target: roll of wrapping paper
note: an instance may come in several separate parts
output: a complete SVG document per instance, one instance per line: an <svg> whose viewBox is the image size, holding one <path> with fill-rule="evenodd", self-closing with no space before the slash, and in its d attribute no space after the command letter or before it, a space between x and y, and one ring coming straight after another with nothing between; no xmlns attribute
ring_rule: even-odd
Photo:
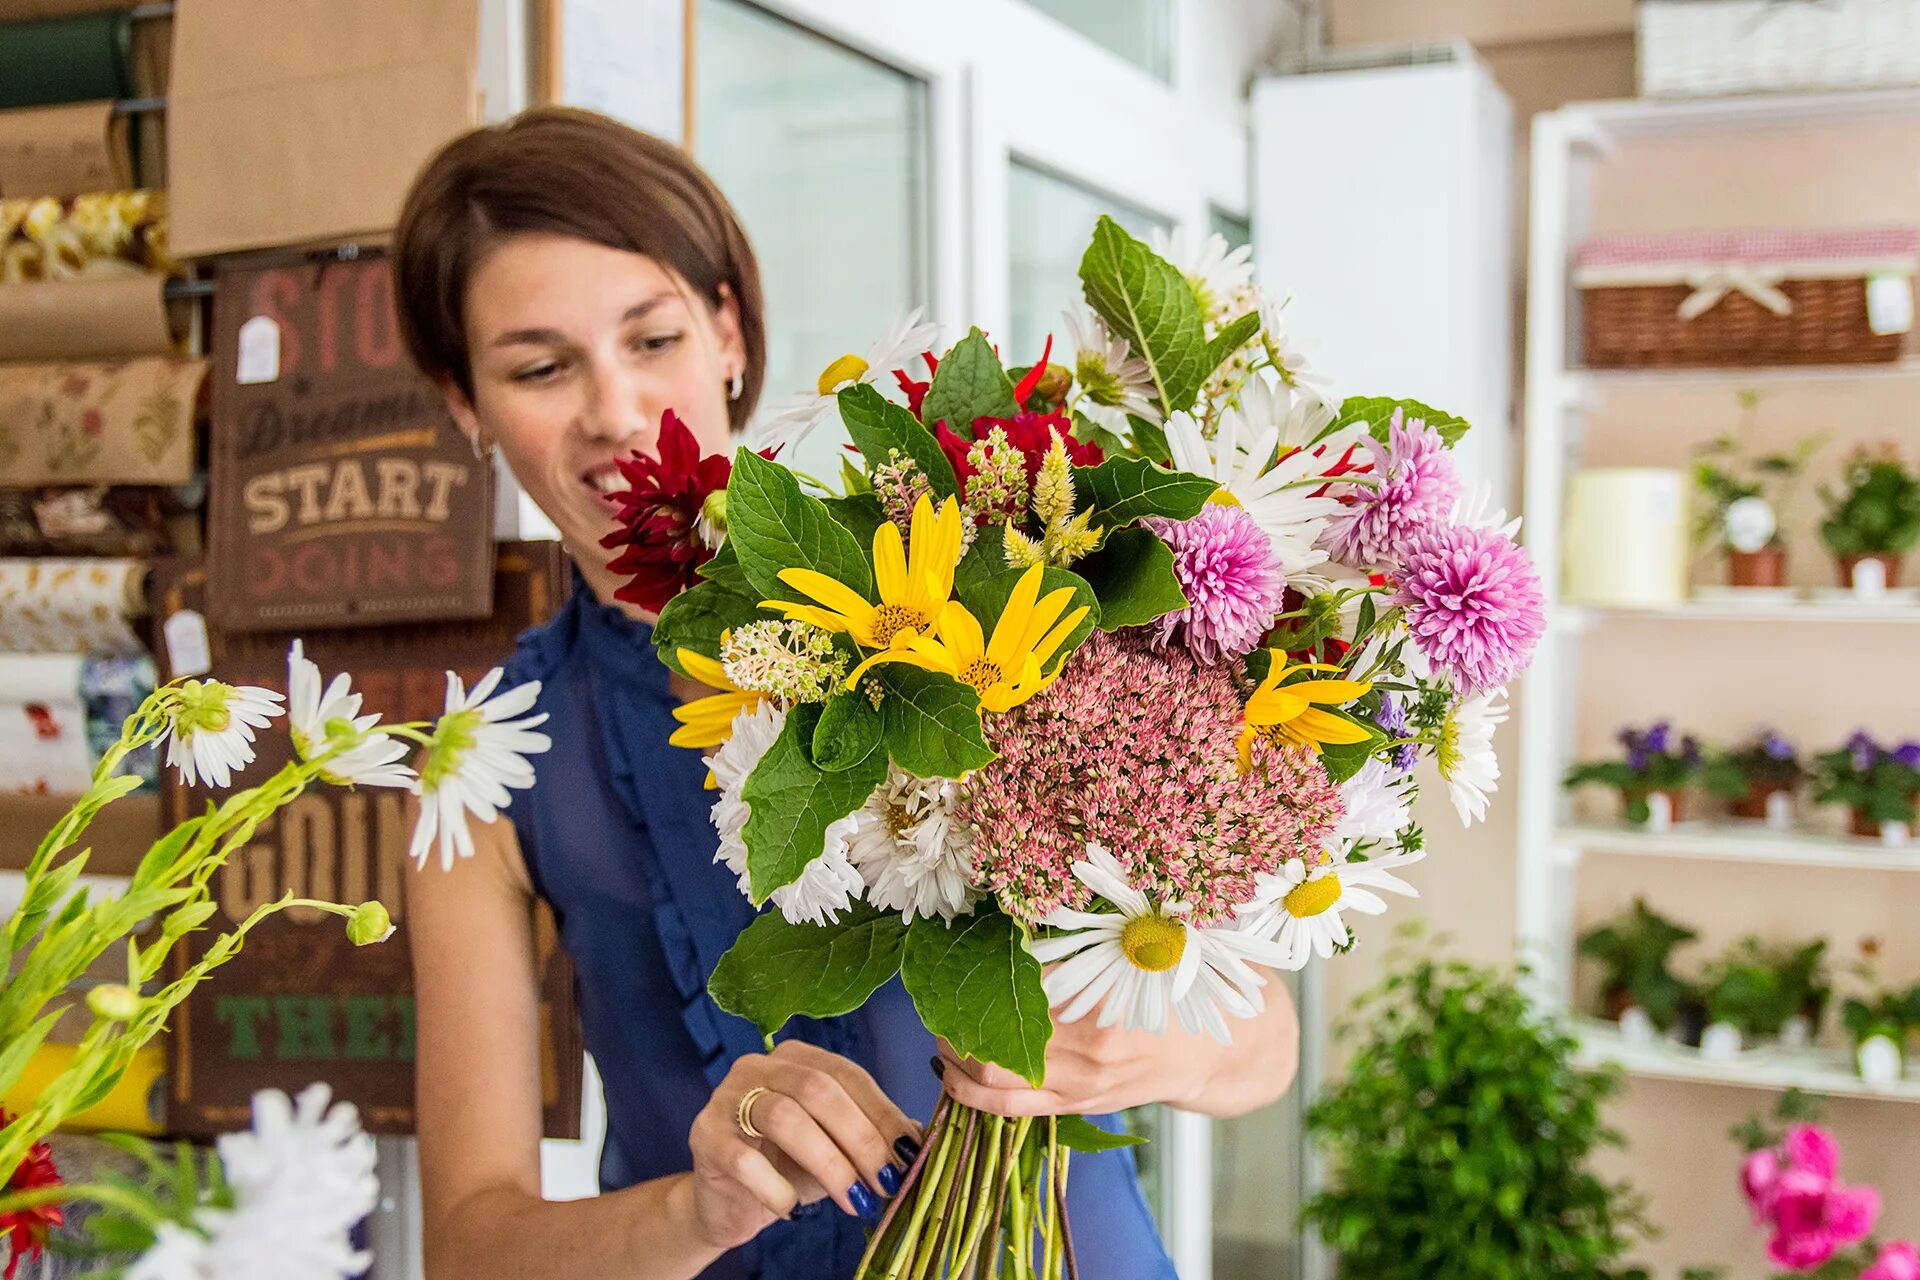
<svg viewBox="0 0 1920 1280"><path fill-rule="evenodd" d="M63 1127L69 1130L102 1130L147 1135L160 1133L164 1094L161 1084L165 1069L165 1047L151 1043L137 1050L127 1070L107 1096L94 1106L71 1117ZM0 1103L10 1114L20 1114L73 1062L77 1046L66 1044L45 1044L31 1057L21 1077Z"/></svg>
<svg viewBox="0 0 1920 1280"><path fill-rule="evenodd" d="M94 765L82 688L85 658L78 654L0 654L0 792L64 795L78 794L87 788Z"/></svg>
<svg viewBox="0 0 1920 1280"><path fill-rule="evenodd" d="M144 614L145 564L131 559L0 559L0 653L78 653L132 656L145 651L129 621Z"/></svg>
<svg viewBox="0 0 1920 1280"><path fill-rule="evenodd" d="M145 357L107 362L59 362L0 364L0 486L99 484L183 485L193 479L195 407L207 367L205 360L172 357Z"/></svg>
<svg viewBox="0 0 1920 1280"><path fill-rule="evenodd" d="M64 200L51 197L0 199L0 283L81 276L102 263L125 264L164 274L180 274L182 267L167 250L165 191L140 189L120 192L89 193Z"/></svg>
<svg viewBox="0 0 1920 1280"><path fill-rule="evenodd" d="M1685 497L1687 478L1683 471L1649 468L1600 468L1578 471L1571 479L1567 498L1563 595L1569 602L1624 607L1654 607L1679 603L1686 597L1689 550Z"/></svg>
<svg viewBox="0 0 1920 1280"><path fill-rule="evenodd" d="M169 303L165 296L166 277L129 268L125 273L100 272L64 279L0 284L0 362L103 359L130 356L160 356L178 354L190 320L187 303Z"/></svg>
<svg viewBox="0 0 1920 1280"><path fill-rule="evenodd" d="M130 14L123 10L0 23L0 108L54 105L88 100L132 97L134 89Z"/></svg>
<svg viewBox="0 0 1920 1280"><path fill-rule="evenodd" d="M90 193L125 190L135 185L126 119L115 116L111 99L64 106L23 108L0 111L0 197L11 198L50 196L64 198Z"/></svg>

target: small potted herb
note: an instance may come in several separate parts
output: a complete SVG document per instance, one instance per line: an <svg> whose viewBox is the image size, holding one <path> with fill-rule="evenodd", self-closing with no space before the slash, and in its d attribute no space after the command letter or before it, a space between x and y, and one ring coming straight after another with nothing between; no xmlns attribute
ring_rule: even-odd
<svg viewBox="0 0 1920 1280"><path fill-rule="evenodd" d="M1821 525L1821 536L1838 561L1842 586L1869 593L1874 586L1897 587L1902 557L1920 541L1920 477L1906 468L1891 443L1875 453L1859 450L1850 458L1843 474L1843 488L1837 492L1820 491L1828 511ZM1879 563L1878 579L1863 581L1858 570L1865 561Z"/></svg>
<svg viewBox="0 0 1920 1280"><path fill-rule="evenodd" d="M1674 949L1696 937L1695 932L1654 912L1643 898L1636 898L1632 910L1584 935L1579 942L1579 953L1597 961L1603 966L1602 999L1607 1018L1619 1022L1631 1008L1641 1009L1656 1028L1665 1030L1675 1025L1690 988L1669 970L1669 961Z"/></svg>
<svg viewBox="0 0 1920 1280"><path fill-rule="evenodd" d="M1790 1019L1803 1015L1814 994L1819 954L1825 943L1786 951L1768 946L1755 937L1743 937L1707 967L1702 980L1709 1024L1702 1040L1702 1051L1710 1056L1724 1056L1780 1034Z"/></svg>
<svg viewBox="0 0 1920 1280"><path fill-rule="evenodd" d="M1855 733L1842 748L1816 757L1816 800L1820 803L1844 804L1850 808L1850 830L1857 836L1882 839L1895 843L1903 841L1916 820L1916 799L1920 797L1920 742L1909 741L1893 748L1884 747L1863 731Z"/></svg>
<svg viewBox="0 0 1920 1280"><path fill-rule="evenodd" d="M1903 992L1878 987L1877 969L1878 939L1868 938L1861 942L1862 959L1852 970L1868 989L1866 996L1847 999L1843 1007L1842 1018L1853 1047L1856 1068L1862 1079L1879 1086L1897 1082L1904 1074L1907 1041L1911 1033L1920 1026L1920 985Z"/></svg>
<svg viewBox="0 0 1920 1280"><path fill-rule="evenodd" d="M1745 447L1760 403L1757 392L1741 392L1742 419L1734 434L1719 437L1698 448L1693 472L1696 489L1702 499L1693 532L1697 543L1725 548L1729 583L1736 587L1780 588L1787 585L1787 545L1780 531L1794 488L1807 462L1824 441L1818 437L1806 439L1789 452L1754 455Z"/></svg>
<svg viewBox="0 0 1920 1280"><path fill-rule="evenodd" d="M1627 755L1621 760L1581 763L1571 767L1563 783L1568 788L1594 784L1616 789L1623 797L1628 822L1661 829L1682 819L1684 789L1701 768L1702 754L1698 740L1687 734L1675 746L1671 723L1662 720L1644 731L1631 728L1622 729L1617 736Z"/></svg>
<svg viewBox="0 0 1920 1280"><path fill-rule="evenodd" d="M1767 821L1776 826L1789 825L1792 798L1807 774L1792 743L1769 729L1758 733L1741 747L1716 753L1704 769L1703 783L1708 792L1730 799L1732 812L1736 817Z"/></svg>

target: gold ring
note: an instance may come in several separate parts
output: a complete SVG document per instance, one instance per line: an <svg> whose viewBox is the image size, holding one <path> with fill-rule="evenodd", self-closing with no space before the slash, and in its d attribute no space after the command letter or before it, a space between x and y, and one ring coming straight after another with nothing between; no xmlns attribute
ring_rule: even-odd
<svg viewBox="0 0 1920 1280"><path fill-rule="evenodd" d="M768 1088L761 1086L754 1086L742 1095L736 1107L736 1119L739 1129L748 1137L754 1139L762 1139L765 1135L754 1126L751 1119L751 1109L759 1097L770 1092Z"/></svg>

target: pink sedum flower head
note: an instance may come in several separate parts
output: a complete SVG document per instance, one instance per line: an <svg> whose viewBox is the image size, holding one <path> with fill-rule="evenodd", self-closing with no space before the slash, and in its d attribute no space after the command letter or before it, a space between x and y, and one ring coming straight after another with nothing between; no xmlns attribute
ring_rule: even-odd
<svg viewBox="0 0 1920 1280"><path fill-rule="evenodd" d="M1429 528L1444 523L1462 495L1462 485L1440 433L1419 419L1404 421L1402 410L1396 410L1390 423L1387 442L1366 441L1375 458L1369 474L1378 479L1371 485L1356 484L1340 496L1350 504L1346 515L1331 522L1321 541L1333 559L1355 568L1373 568L1397 561L1403 547Z"/></svg>
<svg viewBox="0 0 1920 1280"><path fill-rule="evenodd" d="M1873 1264L1863 1271L1860 1280L1920 1280L1920 1250L1914 1243L1906 1241L1895 1241L1884 1246Z"/></svg>
<svg viewBox="0 0 1920 1280"><path fill-rule="evenodd" d="M1480 691L1499 688L1526 666L1545 628L1543 597L1539 577L1528 555L1497 529L1454 526L1431 529L1408 544L1393 603L1404 606L1412 642L1436 669L1449 675L1463 690Z"/></svg>
<svg viewBox="0 0 1920 1280"><path fill-rule="evenodd" d="M1189 606L1161 617L1152 624L1155 645L1163 648L1177 636L1199 662L1211 664L1251 653L1271 627L1285 596L1286 580L1269 538L1247 511L1238 505L1208 505L1188 521L1152 517L1142 521L1173 551L1176 575Z"/></svg>

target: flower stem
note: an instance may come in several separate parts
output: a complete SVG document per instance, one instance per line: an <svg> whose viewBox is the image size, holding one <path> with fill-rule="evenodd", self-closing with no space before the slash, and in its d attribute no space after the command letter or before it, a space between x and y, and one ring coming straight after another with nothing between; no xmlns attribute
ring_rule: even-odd
<svg viewBox="0 0 1920 1280"><path fill-rule="evenodd" d="M903 1280L912 1273L906 1270L914 1258L927 1215L943 1184L943 1176L953 1151L955 1125L951 1111L937 1138L930 1134L928 1140L929 1145L938 1144L925 1175L925 1183L916 1198L906 1230L895 1248L892 1260L884 1275L884 1280Z"/></svg>
<svg viewBox="0 0 1920 1280"><path fill-rule="evenodd" d="M120 1187L103 1183L63 1184L39 1187L12 1193L0 1194L0 1220L19 1212L51 1204L61 1204L79 1201L90 1201L120 1209L150 1227L170 1219L140 1197Z"/></svg>
<svg viewBox="0 0 1920 1280"><path fill-rule="evenodd" d="M943 1093L923 1135L923 1144L904 1175L900 1192L892 1199L872 1237L855 1273L856 1280L865 1280L880 1250L882 1243L899 1216L902 1206L916 1197L920 1178L953 1106L951 1097Z"/></svg>

